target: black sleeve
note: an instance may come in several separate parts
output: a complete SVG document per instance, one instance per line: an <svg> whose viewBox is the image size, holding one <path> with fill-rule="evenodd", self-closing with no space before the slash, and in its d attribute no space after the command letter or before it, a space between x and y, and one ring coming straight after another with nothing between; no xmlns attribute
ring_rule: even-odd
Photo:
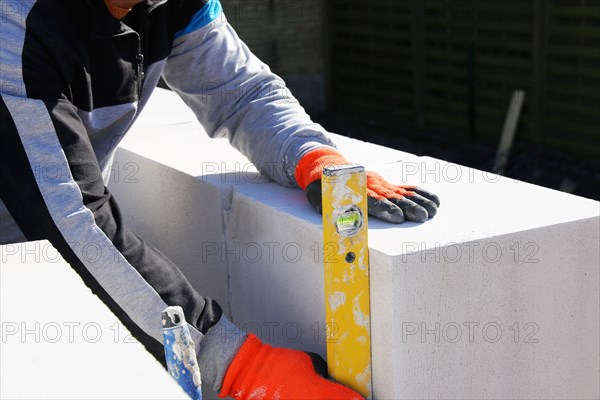
<svg viewBox="0 0 600 400"><path fill-rule="evenodd" d="M186 318L200 340L199 332L204 333L220 319L222 313L218 304L199 295L173 263L155 248L142 240L124 226L117 204L103 183L101 172L85 129L78 117L75 107L65 99L53 101L30 99L3 93L0 99L0 149L1 171L0 197L26 236L29 240L48 239L79 274L85 282L109 307L158 360L164 363L162 343L161 311L169 304L183 307Z"/></svg>

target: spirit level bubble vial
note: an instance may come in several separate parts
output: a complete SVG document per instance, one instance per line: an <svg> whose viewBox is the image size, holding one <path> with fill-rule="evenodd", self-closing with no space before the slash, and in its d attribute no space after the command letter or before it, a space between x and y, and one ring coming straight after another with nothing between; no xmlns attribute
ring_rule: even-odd
<svg viewBox="0 0 600 400"><path fill-rule="evenodd" d="M364 167L356 165L325 167L322 177L322 194L324 247L325 295L327 331L327 357L329 373L335 380L356 390L368 399L372 398L371 366L370 307L370 288L369 281L366 176Z"/></svg>

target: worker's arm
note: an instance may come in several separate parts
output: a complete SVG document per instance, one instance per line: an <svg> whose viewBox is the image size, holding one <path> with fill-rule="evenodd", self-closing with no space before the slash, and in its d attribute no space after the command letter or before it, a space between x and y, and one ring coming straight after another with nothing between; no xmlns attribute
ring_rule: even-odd
<svg viewBox="0 0 600 400"><path fill-rule="evenodd" d="M344 389L318 377L309 363L300 377L283 368L300 352L273 353L265 362L278 374L272 375L270 370L258 375L262 380L249 379L245 372L256 367L244 358L248 351L241 351L247 342L246 334L227 321L218 305L197 293L176 266L159 251L138 237L125 226L117 203L105 187L99 166L85 127L78 115L82 112L73 103L70 83L55 65L57 61L48 53L53 37L44 34L44 24L32 24L41 31L30 32L23 23L29 20L21 14L2 9L0 15L3 21L2 40L0 44L2 59L0 84L0 198L28 240L48 239L81 277L87 286L115 313L131 332L160 362L165 363L162 339L161 313L169 304L182 306L196 349L203 380L219 390L226 375L233 383L230 388L253 387L267 383L285 398L294 397L287 386L302 387L319 383L321 398L330 398L330 393L349 393ZM229 394L240 397L239 392L235 391ZM229 371L230 364L237 367Z"/></svg>
<svg viewBox="0 0 600 400"><path fill-rule="evenodd" d="M312 121L291 93L281 78L271 72L268 66L259 60L240 39L223 14L218 1L209 1L205 8L194 16L187 27L176 34L172 51L166 63L164 77L169 86L179 94L195 113L198 119L211 137L225 137L265 175L285 186L296 186L294 174L299 159L310 150L324 145L333 146L324 129Z"/></svg>
<svg viewBox="0 0 600 400"><path fill-rule="evenodd" d="M104 185L98 165L84 128L79 121L74 107L65 99L29 99L17 94L2 93L0 101L0 157L2 164L0 175L0 196L28 240L48 239L77 272L86 284L115 314L141 343L161 362L165 363L162 342L161 312L169 305L180 305L183 309L199 353L199 360L206 382L221 382L230 362L246 337L225 319L217 303L198 294L180 271L167 257L125 227L118 205ZM207 333L215 330L227 332L217 339L214 334L211 341L202 340Z"/></svg>
<svg viewBox="0 0 600 400"><path fill-rule="evenodd" d="M210 136L215 137L227 137L234 146L250 159L263 174L286 186L299 186L307 191L308 201L320 211L320 175L323 166L333 163L348 163L341 154L337 153L334 145L323 128L312 121L287 88L282 79L277 76L246 47L226 20L217 1L210 1L207 6L193 17L187 28L177 33L172 53L167 61L164 76L167 82L190 106ZM436 214L439 201L437 197L424 190L410 186L391 185L378 175L370 171L368 181L370 214L387 222L398 223L408 220L422 222ZM314 178L309 183L305 178Z"/></svg>
<svg viewBox="0 0 600 400"><path fill-rule="evenodd" d="M230 396L239 399L303 398L320 399L360 399L359 395L353 391L317 375L311 357L301 351L272 348L263 344L255 337L248 337L226 319L217 303L199 295L173 263L156 249L139 238L124 226L117 204L104 185L90 144L73 106L66 99L46 100L25 98L20 93L2 93L0 99L0 181L0 196L28 240L48 239L77 272L89 288L113 311L132 333L161 363L165 364L160 313L169 305L178 305L183 308L196 349L203 380L219 391L223 385L222 397Z"/></svg>
<svg viewBox="0 0 600 400"><path fill-rule="evenodd" d="M0 198L28 240L48 239L81 277L85 283L115 314L141 343L161 362L165 363L162 341L161 313L169 304L182 306L196 345L205 380L220 385L229 364L245 339L245 335L228 322L215 302L198 294L175 265L158 250L137 236L125 226L117 203L105 187L97 160L78 110L71 101L70 85L48 50L51 45L43 33L44 25L35 24L30 30L23 15L9 12L11 8L0 10L2 21L0 92ZM218 331L224 335L208 334ZM44 3L49 7L55 4Z"/></svg>

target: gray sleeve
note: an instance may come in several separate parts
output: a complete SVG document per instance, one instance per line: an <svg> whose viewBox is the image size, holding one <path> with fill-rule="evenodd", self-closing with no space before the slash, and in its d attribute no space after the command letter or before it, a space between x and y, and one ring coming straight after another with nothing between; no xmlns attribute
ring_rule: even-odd
<svg viewBox="0 0 600 400"><path fill-rule="evenodd" d="M282 79L270 71L269 67L258 59L239 38L222 13L206 26L176 38L164 71L164 79L171 88L177 92L194 112L210 137L225 137L258 168L261 173L285 186L295 186L294 170L299 158L316 147L335 146L322 126L313 122L295 98L290 93Z"/></svg>

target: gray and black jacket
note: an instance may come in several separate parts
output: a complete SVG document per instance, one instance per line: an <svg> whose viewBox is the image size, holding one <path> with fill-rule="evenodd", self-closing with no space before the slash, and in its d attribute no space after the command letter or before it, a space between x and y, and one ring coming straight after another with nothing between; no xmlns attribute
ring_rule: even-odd
<svg viewBox="0 0 600 400"><path fill-rule="evenodd" d="M243 336L224 318L217 303L198 294L175 265L157 250L125 227L118 206L106 187L104 180L115 148L141 111L161 76L187 103L211 137L225 137L264 173L283 185L295 186L294 169L300 157L312 148L331 144L320 125L314 124L286 89L284 83L248 50L225 19L218 0L148 0L136 6L122 22L113 18L102 0L2 0L0 11L0 161L0 243L28 240L48 239L90 287L112 310L157 359L164 362L160 313L168 305L182 305L196 343L203 342L198 355L204 379L219 389L226 368L243 340ZM92 245L101 252L91 260L86 255Z"/></svg>

